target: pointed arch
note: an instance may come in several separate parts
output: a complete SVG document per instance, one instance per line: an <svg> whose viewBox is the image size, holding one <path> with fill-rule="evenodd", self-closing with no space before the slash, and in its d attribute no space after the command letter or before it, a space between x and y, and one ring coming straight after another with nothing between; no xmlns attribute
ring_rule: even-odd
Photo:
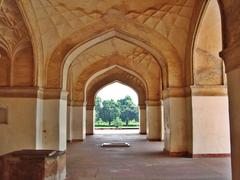
<svg viewBox="0 0 240 180"><path fill-rule="evenodd" d="M199 27L200 27L207 9L210 2L211 1L204 0L200 0L196 2L194 9L195 12L193 17L192 17L190 30L187 47L185 65L185 72L186 82L186 86L189 86L194 84L193 66L193 62L195 46L199 29ZM222 7L222 2L221 0L217 0L220 12L221 18L221 26L222 32L223 32L225 31L224 24L225 23L224 18ZM222 41L223 49L226 45L225 39L224 33L223 33L222 34Z"/></svg>
<svg viewBox="0 0 240 180"><path fill-rule="evenodd" d="M108 68L97 73L90 78L88 80L84 88L84 101L88 103L86 104L92 104L93 106L95 96L99 90L111 83L118 81L122 84L125 84L135 90L139 96L139 104L144 105L145 105L145 102L148 97L148 91L145 83L144 80L135 73L119 66L113 66L109 68Z"/></svg>
<svg viewBox="0 0 240 180"><path fill-rule="evenodd" d="M167 66L165 62L164 61L160 61L159 59L163 59L161 54L150 46L136 39L122 33L112 30L112 31L105 33L89 41L83 45L79 47L78 47L70 52L69 53L66 60L63 68L63 81L62 86L64 90L66 88L67 76L64 76L64 75L68 73L68 70L70 66L77 57L80 54L85 51L85 50L90 48L97 44L98 44L114 37L116 37L128 42L132 43L146 50L152 54L158 61L164 72L163 73L165 76L167 73ZM165 79L167 78L162 78Z"/></svg>
<svg viewBox="0 0 240 180"><path fill-rule="evenodd" d="M102 32L102 28L97 30L98 26L94 24L87 28L96 29L97 32L90 32L93 34L85 37L79 37L78 33L73 34L73 36L66 39L55 50L51 56L50 60L46 63L46 73L45 86L49 88L61 88L66 89L66 85L67 73L70 66L76 57L86 50L110 38L116 37L128 42L136 45L144 49L155 57L162 69L162 76L164 80L164 87L172 86L175 87L181 87L183 82L183 77L181 61L176 50L168 41L168 40L160 35L154 36L154 34L148 33L147 36L151 36L155 40L153 45L149 37L144 37L134 36L135 31L142 35L142 31L130 24L129 26L133 26L132 32L125 32L123 27L112 26ZM98 33L97 37L96 33ZM79 42L77 39L79 38ZM65 46L68 45L68 47Z"/></svg>

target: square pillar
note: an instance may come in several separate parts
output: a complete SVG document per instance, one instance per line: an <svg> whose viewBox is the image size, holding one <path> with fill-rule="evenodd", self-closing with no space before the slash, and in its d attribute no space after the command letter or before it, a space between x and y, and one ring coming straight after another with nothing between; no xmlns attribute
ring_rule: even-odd
<svg viewBox="0 0 240 180"><path fill-rule="evenodd" d="M71 131L72 127L72 123L70 117L70 112L71 106L72 105L68 104L67 109L67 141L71 141L72 139L72 129Z"/></svg>
<svg viewBox="0 0 240 180"><path fill-rule="evenodd" d="M228 103L227 88L223 85L210 86L191 86L191 102L192 120L191 124L192 136L192 149L189 150L193 157L215 156L226 156L230 155L230 141L229 118Z"/></svg>
<svg viewBox="0 0 240 180"><path fill-rule="evenodd" d="M146 106L141 105L140 107L139 105L139 115L140 119L139 117L140 121L140 134L146 134L147 133L147 129L146 114Z"/></svg>
<svg viewBox="0 0 240 180"><path fill-rule="evenodd" d="M66 150L67 132L67 92L59 90L60 89L48 89L46 90L39 90L38 92L37 107L37 115L36 119L37 123L36 128L36 133L37 149L51 149L64 151Z"/></svg>
<svg viewBox="0 0 240 180"><path fill-rule="evenodd" d="M229 102L230 123L230 129L231 145L231 149L232 169L232 176L233 180L238 180L240 177L240 155L239 157L240 151L240 118L239 114L240 100L240 86L239 82L240 78L240 68L237 68L227 73L228 86Z"/></svg>
<svg viewBox="0 0 240 180"><path fill-rule="evenodd" d="M95 114L94 106L86 106L86 134L89 135L93 135L94 133L94 129L95 117L94 112Z"/></svg>
<svg viewBox="0 0 240 180"><path fill-rule="evenodd" d="M158 141L162 140L161 133L161 105L160 101L146 101L146 108L147 126L147 139L153 141Z"/></svg>
<svg viewBox="0 0 240 180"><path fill-rule="evenodd" d="M70 120L69 118L70 124L70 128L69 126L71 137L71 141L81 141L85 139L86 137L86 105L81 103L82 104L74 105L72 104L70 107Z"/></svg>
<svg viewBox="0 0 240 180"><path fill-rule="evenodd" d="M239 157L240 151L240 140L239 142L240 136L240 118L239 114L240 100L240 86L239 82L240 76L240 65L239 61L240 57L240 48L239 39L235 39L235 43L234 43L230 45L220 53L220 56L224 59L225 63L225 67L227 74L228 98L229 96L229 106L230 128L230 132L231 148L231 152L232 174L232 179L235 180L239 180L240 178L240 155Z"/></svg>
<svg viewBox="0 0 240 180"><path fill-rule="evenodd" d="M164 116L165 136L164 134L165 142L164 140L165 146L165 150L171 155L175 156L179 156L186 155L187 153L188 138L187 135L187 118L188 120L186 105L186 97L166 97L163 102L164 106Z"/></svg>

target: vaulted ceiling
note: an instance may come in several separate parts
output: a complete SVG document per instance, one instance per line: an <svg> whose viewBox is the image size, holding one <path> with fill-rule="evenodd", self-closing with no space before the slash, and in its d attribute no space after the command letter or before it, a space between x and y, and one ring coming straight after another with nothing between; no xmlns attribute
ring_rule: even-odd
<svg viewBox="0 0 240 180"><path fill-rule="evenodd" d="M130 0L105 0L101 1L97 0L91 0L87 1L79 0L73 0L69 1L61 0L2 0L0 14L0 45L1 59L13 59L1 61L0 67L1 71L0 86L38 86L48 88L61 88L64 83L64 75L71 75L73 84L79 88L79 84L84 83L84 81L99 70L116 64L132 70L145 78L146 82L155 81L154 85L151 89L158 89L160 92L162 88L173 87L183 87L192 83L190 78L192 65L192 48L198 26L206 4L205 0ZM224 0L220 7L228 7ZM19 62L13 67L14 58ZM109 32L114 35L107 37ZM232 34L229 41L236 35ZM233 29L239 29L235 25ZM32 59L27 61L23 59ZM87 71L89 72L83 75Z"/></svg>

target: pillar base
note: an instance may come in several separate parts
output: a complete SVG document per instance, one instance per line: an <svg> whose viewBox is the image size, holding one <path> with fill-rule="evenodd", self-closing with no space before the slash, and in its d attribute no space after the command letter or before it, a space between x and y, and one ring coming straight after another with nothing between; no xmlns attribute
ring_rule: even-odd
<svg viewBox="0 0 240 180"><path fill-rule="evenodd" d="M189 157L189 153L187 152L173 152L166 150L163 151L169 155L169 156L174 157Z"/></svg>
<svg viewBox="0 0 240 180"><path fill-rule="evenodd" d="M147 138L148 141L162 141L161 138Z"/></svg>
<svg viewBox="0 0 240 180"><path fill-rule="evenodd" d="M87 136L94 135L94 133L90 132L92 133L86 133Z"/></svg>
<svg viewBox="0 0 240 180"><path fill-rule="evenodd" d="M189 154L188 156L192 158L220 158L223 157L221 158L226 157L231 157L231 154L229 153L223 153L221 154Z"/></svg>
<svg viewBox="0 0 240 180"><path fill-rule="evenodd" d="M95 119L94 116L95 118L94 112L95 114L94 107L92 106L87 106L86 111L86 135L93 135L94 133L94 123Z"/></svg>
<svg viewBox="0 0 240 180"><path fill-rule="evenodd" d="M73 139L71 140L67 140L68 143L79 142L83 142L85 140L81 139Z"/></svg>
<svg viewBox="0 0 240 180"><path fill-rule="evenodd" d="M146 101L146 108L147 126L147 139L150 141L161 141L162 137L161 136L161 105L160 101Z"/></svg>

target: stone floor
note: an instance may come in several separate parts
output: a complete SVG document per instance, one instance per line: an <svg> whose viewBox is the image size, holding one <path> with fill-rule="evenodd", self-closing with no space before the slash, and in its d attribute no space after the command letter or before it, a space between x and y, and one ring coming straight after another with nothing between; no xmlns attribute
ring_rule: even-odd
<svg viewBox="0 0 240 180"><path fill-rule="evenodd" d="M119 134L111 134L111 130L104 133L100 133L101 131L97 134L92 136L88 136L84 142L76 142L68 144L67 157L67 180L122 180L120 179L127 180L226 180L231 179L230 164L230 158L204 158L198 159L169 157L161 151L163 150L163 142L148 142L145 136L136 134L135 130L133 135L128 130ZM117 148L101 148L100 145L104 142L126 142L130 143L131 147Z"/></svg>

